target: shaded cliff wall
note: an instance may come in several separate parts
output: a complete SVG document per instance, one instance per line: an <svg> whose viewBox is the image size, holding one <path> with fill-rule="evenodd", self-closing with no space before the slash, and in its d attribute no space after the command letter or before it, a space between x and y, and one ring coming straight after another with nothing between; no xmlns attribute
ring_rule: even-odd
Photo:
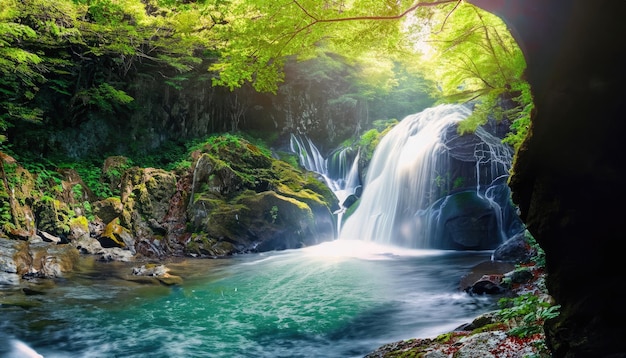
<svg viewBox="0 0 626 358"><path fill-rule="evenodd" d="M324 60L313 60L306 62L290 62L286 69L286 78L276 94L257 94L247 85L231 91L227 88L212 86L207 61L189 73L177 74L165 68L139 68L120 80L123 90L135 99L129 105L116 106L112 112L91 105L88 110L80 110L68 104L68 99L53 91L41 94L46 119L41 123L20 122L8 130L9 140L16 153L30 151L43 156L60 155L78 159L88 156L146 154L162 146L215 133L246 131L261 137L284 140L277 143L287 145L290 132L306 134L327 152L336 148L341 142L369 126L376 119L399 118L421 110L432 104L432 99L423 94L415 82L423 81L416 76L406 76L405 90L400 94L390 92L374 98L366 98L360 89L354 75L358 71L337 58L329 69Z"/></svg>
<svg viewBox="0 0 626 358"><path fill-rule="evenodd" d="M625 169L623 163L625 122L622 102L625 97L626 70L623 65L621 38L626 31L626 25L621 17L626 12L626 3L622 1L563 0L547 2L543 0L472 0L473 3L499 15L510 25L524 52L528 62L527 77L532 87L536 106L529 135L517 154L510 182L515 202L520 206L522 217L546 253L548 290L562 307L560 317L546 323L547 339L555 357L598 357L626 355L624 347L626 308L618 292L625 280L618 267L622 254L617 248L624 238L622 221L626 212L623 205L626 193L623 183Z"/></svg>

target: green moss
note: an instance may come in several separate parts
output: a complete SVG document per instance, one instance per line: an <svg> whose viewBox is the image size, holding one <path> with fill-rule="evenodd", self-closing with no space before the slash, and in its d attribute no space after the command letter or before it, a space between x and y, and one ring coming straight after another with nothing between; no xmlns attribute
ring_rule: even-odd
<svg viewBox="0 0 626 358"><path fill-rule="evenodd" d="M118 220L114 220L106 225L105 229L101 236L111 240L120 247L126 247L125 243L119 239L120 234L124 231L124 227L120 225Z"/></svg>
<svg viewBox="0 0 626 358"><path fill-rule="evenodd" d="M150 206L151 204L150 196L149 196L146 184L142 183L137 185L136 185L133 191L134 194L135 192L135 197L137 198L137 202L142 206L140 207L146 208Z"/></svg>
<svg viewBox="0 0 626 358"><path fill-rule="evenodd" d="M453 339L454 337L453 332L449 332L440 335L435 338L435 341L445 344L450 343Z"/></svg>
<svg viewBox="0 0 626 358"><path fill-rule="evenodd" d="M389 120L381 121L383 120L374 121L375 128L368 131L362 134L357 144L360 150L361 158L367 162L371 160L375 149L378 145L380 141L398 122L397 120L393 119L394 120Z"/></svg>
<svg viewBox="0 0 626 358"><path fill-rule="evenodd" d="M89 222L87 218L84 216L77 216L79 217L72 218L69 223L70 227L79 227L83 230L87 232L89 232L89 228L88 226Z"/></svg>
<svg viewBox="0 0 626 358"><path fill-rule="evenodd" d="M505 324L501 322L497 322L493 323L490 323L475 329L471 332L472 335L475 334L492 331L501 330L505 330L507 329Z"/></svg>
<svg viewBox="0 0 626 358"><path fill-rule="evenodd" d="M284 152L280 151L275 153L277 154L277 155L280 160L288 164L292 167L294 168L298 168L300 167L299 162L299 157L296 155L290 152Z"/></svg>

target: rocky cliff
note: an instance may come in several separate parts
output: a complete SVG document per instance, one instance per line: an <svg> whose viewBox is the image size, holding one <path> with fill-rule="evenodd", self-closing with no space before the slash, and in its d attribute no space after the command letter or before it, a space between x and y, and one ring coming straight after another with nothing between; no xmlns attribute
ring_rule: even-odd
<svg viewBox="0 0 626 358"><path fill-rule="evenodd" d="M562 309L560 316L545 323L547 341L555 357L621 357L626 355L624 347L626 308L618 292L624 279L618 264L622 258L618 248L624 237L622 223L625 212L622 204L626 198L623 182L625 171L623 164L624 142L622 137L626 130L622 104L625 97L626 70L623 64L623 47L619 40L626 31L626 24L621 17L626 9L626 3L618 1L561 0L548 2L540 0L472 0L478 5L501 16L512 29L525 54L527 61L527 77L532 87L536 109L532 116L531 132L517 154L510 182L514 200L520 207L523 220L546 252L548 289Z"/></svg>

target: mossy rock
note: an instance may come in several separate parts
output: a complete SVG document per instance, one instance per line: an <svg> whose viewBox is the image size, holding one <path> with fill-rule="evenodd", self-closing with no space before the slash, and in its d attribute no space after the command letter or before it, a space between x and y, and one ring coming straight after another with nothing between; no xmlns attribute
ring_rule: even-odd
<svg viewBox="0 0 626 358"><path fill-rule="evenodd" d="M201 154L196 162L193 173L192 194L194 197L205 193L211 193L225 197L235 194L240 191L245 189L254 187L254 182L252 177L243 175L239 172L235 170L225 162L208 154Z"/></svg>
<svg viewBox="0 0 626 358"><path fill-rule="evenodd" d="M88 232L89 230L89 222L87 218L83 216L79 216L79 217L72 218L70 221L70 229L75 228L84 231Z"/></svg>
<svg viewBox="0 0 626 358"><path fill-rule="evenodd" d="M231 164L233 170L241 172L250 172L251 169L266 168L270 168L273 159L266 153L265 153L258 147L243 138L230 135L214 136L200 151L211 155Z"/></svg>
<svg viewBox="0 0 626 358"><path fill-rule="evenodd" d="M38 229L57 236L63 236L69 234L70 228L70 220L73 216L67 204L61 201L48 197L46 197L34 204L34 211L36 218L36 222L38 222Z"/></svg>
<svg viewBox="0 0 626 358"><path fill-rule="evenodd" d="M133 251L134 247L134 239L129 230L120 224L118 220L114 220L106 225L104 231L98 239L103 248L107 248L118 247L123 248L127 247Z"/></svg>
<svg viewBox="0 0 626 358"><path fill-rule="evenodd" d="M238 237L238 227L241 226L240 217L242 221L248 215L247 209L244 205L236 203L230 203L219 199L210 194L206 195L202 195L196 199L188 209L188 215L192 231L197 232L206 233L208 237L218 240L231 240L234 242L243 242L245 247L247 240L243 237Z"/></svg>
<svg viewBox="0 0 626 358"><path fill-rule="evenodd" d="M175 174L161 169L149 168L140 168L134 167L127 171L122 179L121 188L121 200L124 205L124 210L132 211L136 211L141 215L147 218L153 218L160 221L168 211L171 199L177 191L176 183L177 179Z"/></svg>
<svg viewBox="0 0 626 358"><path fill-rule="evenodd" d="M123 205L120 199L116 197L110 197L93 203L94 214L101 219L103 223L107 224L119 217L122 213L123 209Z"/></svg>
<svg viewBox="0 0 626 358"><path fill-rule="evenodd" d="M189 211L189 217L193 220L192 229L196 232L201 232L205 234L208 241L196 240L194 244L188 245L187 250L194 250L198 253L215 251L215 244L221 242L230 242L229 249L235 249L239 252L252 251L263 251L292 248L305 246L321 241L316 235L314 215L309 205L296 199L280 195L271 191L259 193L250 190L240 194L232 203L228 203L214 199L201 197L194 202Z"/></svg>
<svg viewBox="0 0 626 358"><path fill-rule="evenodd" d="M126 171L121 182L121 194L120 199L123 205L123 209L119 217L120 224L128 228L131 239L127 239L127 246L132 250L142 248L141 254L147 254L152 251L153 245L144 246L140 247L130 243L153 242L155 238L167 235L167 228L164 224L166 217L177 201L173 200L178 191L177 185L178 181L176 174L162 169L133 167ZM153 254L160 255L166 253L158 250ZM164 249L168 247L169 243L165 242Z"/></svg>
<svg viewBox="0 0 626 358"><path fill-rule="evenodd" d="M190 204L187 211L190 231L205 234L207 239L230 243L235 251L260 251L301 247L334 238L335 224L332 212L339 207L335 196L320 180L310 173L305 173L283 161L278 160L242 139L231 136L217 137L195 154L195 164L190 174L193 178ZM215 252L214 244L192 240L187 246L186 252L196 255Z"/></svg>
<svg viewBox="0 0 626 358"><path fill-rule="evenodd" d="M190 240L186 245L184 250L186 255L198 257L218 257L227 256L237 252L237 248L231 243L227 241L220 241L216 239L207 237L207 234L194 234Z"/></svg>

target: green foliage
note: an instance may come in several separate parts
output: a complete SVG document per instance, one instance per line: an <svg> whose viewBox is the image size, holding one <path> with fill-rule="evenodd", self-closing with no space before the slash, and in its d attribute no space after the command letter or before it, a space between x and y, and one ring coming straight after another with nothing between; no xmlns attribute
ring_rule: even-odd
<svg viewBox="0 0 626 358"><path fill-rule="evenodd" d="M14 228L13 220L13 216L11 210L8 194L4 190L0 192L0 222L2 225L3 229L10 229Z"/></svg>
<svg viewBox="0 0 626 358"><path fill-rule="evenodd" d="M510 127L511 131L506 136L502 142L512 145L516 152L527 135L530 127L531 117L531 113L534 108L534 106L531 89L528 83L524 82L518 82L512 88L514 92L520 94L513 98L514 102L519 104L519 106L512 109L513 113L506 113L507 117L513 120Z"/></svg>
<svg viewBox="0 0 626 358"><path fill-rule="evenodd" d="M85 212L84 215L88 220L92 221L94 220L93 209L90 202L88 201L84 201L82 204L83 208Z"/></svg>
<svg viewBox="0 0 626 358"><path fill-rule="evenodd" d="M270 215L272 219L271 223L275 223L278 217L278 207L274 205L274 206L271 207L270 211Z"/></svg>
<svg viewBox="0 0 626 358"><path fill-rule="evenodd" d="M177 1L165 2L134 0L0 0L0 135L17 120L38 121L54 121L63 125L77 125L93 112L118 113L129 108L132 101L128 84L133 75L149 68L163 76L166 82L178 89L184 79L181 75L197 67L204 60L196 54L208 54L203 50L211 47L214 40L211 30L218 21L223 21L222 11L226 5L223 1L181 3Z"/></svg>
<svg viewBox="0 0 626 358"><path fill-rule="evenodd" d="M538 268L545 268L546 261L545 260L545 253L536 240L529 231L525 231L525 236L527 241L531 247L535 251L535 255L530 259L535 263Z"/></svg>
<svg viewBox="0 0 626 358"><path fill-rule="evenodd" d="M133 164L132 160L128 160L128 161L118 166L108 168L108 169L101 173L101 176L108 182L113 182L121 179L123 172L127 169L131 168Z"/></svg>
<svg viewBox="0 0 626 358"><path fill-rule="evenodd" d="M505 141L517 148L526 135L531 111L533 106L530 88L522 76L526 66L524 55L500 18L465 2L443 6L437 10L428 22L417 22L419 26L431 29L428 45L423 51L422 62L426 76L437 82L441 100L447 102L464 102L478 100L473 113L459 125L459 133L473 132L478 126L486 123L489 116L493 116L497 121L506 118L512 121L512 133L508 135Z"/></svg>
<svg viewBox="0 0 626 358"><path fill-rule="evenodd" d="M0 44L0 131L6 130L13 120L23 120L36 121L41 119L42 112L38 109L29 107L27 103L33 99L44 79L38 66L42 61L41 57L31 51L16 46L22 42L36 39L37 35L35 31L28 26L21 24L17 18L17 12L10 7L12 1L0 0ZM4 135L1 135L0 142L4 141Z"/></svg>
<svg viewBox="0 0 626 358"><path fill-rule="evenodd" d="M107 198L116 195L111 190L108 185L101 180L101 167L94 162L96 161L83 161L81 162L67 162L58 164L59 168L67 168L74 169L79 175L91 192L99 198Z"/></svg>
<svg viewBox="0 0 626 358"><path fill-rule="evenodd" d="M72 187L72 192L75 200L80 201L82 201L84 195L82 185L78 184L77 184Z"/></svg>
<svg viewBox="0 0 626 358"><path fill-rule="evenodd" d="M551 305L549 302L541 301L538 296L532 293L528 293L512 298L503 298L498 301L500 309L497 313L499 317L510 323L514 322L513 327L508 334L524 338L542 331L542 324L545 320L557 317L559 314L560 305Z"/></svg>
<svg viewBox="0 0 626 358"><path fill-rule="evenodd" d="M35 181L35 189L41 192L45 196L54 196L58 192L62 181L61 176L56 169L54 163L37 161L27 159L22 161L21 162L24 168L34 175Z"/></svg>
<svg viewBox="0 0 626 358"><path fill-rule="evenodd" d="M376 127L369 130L362 134L359 139L357 143L360 153L361 158L367 162L371 160L375 149L384 135L399 121L394 119L393 120L381 121L375 121L373 126Z"/></svg>
<svg viewBox="0 0 626 358"><path fill-rule="evenodd" d="M387 77L383 83L374 83L389 67L388 58L408 47L408 43L400 41L402 24L397 16L413 5L410 1L386 2L366 0L359 0L348 3L342 2L321 2L314 0L306 0L282 3L269 0L258 0L253 2L242 0L233 0L230 4L226 25L216 27L217 36L224 40L219 47L219 61L212 65L210 69L220 73L213 83L234 89L249 81L258 92L276 92L278 83L284 80L283 66L287 58L294 57L301 61L315 57L320 46L331 52L342 54L346 58L368 58L377 65L369 66L373 86L369 86L370 90L383 89L394 84Z"/></svg>
<svg viewBox="0 0 626 358"><path fill-rule="evenodd" d="M132 102L133 98L128 95L123 91L115 89L114 87L107 83L101 83L98 87L94 87L82 90L76 93L74 100L81 103L81 105L90 107L93 106L107 112L114 113L114 108Z"/></svg>
<svg viewBox="0 0 626 358"><path fill-rule="evenodd" d="M381 134L378 130L372 129L362 134L359 140L358 145L361 150L361 154L362 158L366 161L370 161L372 159L373 153L380 140Z"/></svg>

